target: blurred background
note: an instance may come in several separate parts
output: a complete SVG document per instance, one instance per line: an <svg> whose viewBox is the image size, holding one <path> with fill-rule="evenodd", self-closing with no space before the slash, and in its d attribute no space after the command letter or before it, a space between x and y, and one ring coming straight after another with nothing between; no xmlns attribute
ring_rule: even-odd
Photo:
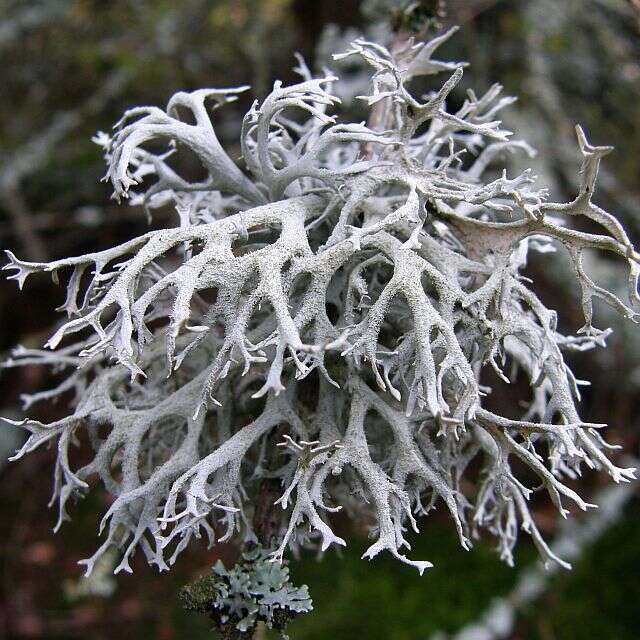
<svg viewBox="0 0 640 640"><path fill-rule="evenodd" d="M0 0L0 245L27 259L41 261L103 248L144 232L147 224L141 210L112 202L109 186L98 181L105 171L100 150L90 139L99 129L108 130L126 108L139 104L164 105L175 91L251 84L252 93L220 112L216 132L237 157L240 120L254 96L264 97L275 78L293 81L294 51L300 51L313 69L332 64L329 56L362 32L382 42L388 35L397 2L381 0L17 0ZM591 639L635 639L640 638L640 513L636 486L610 488L606 478L588 474L580 481L601 510L560 525L552 508L537 513L540 528L574 564L574 572L544 573L525 534L514 569L501 565L488 540L467 553L460 548L444 513L430 517L415 540L414 555L434 561L435 567L420 579L408 568L384 557L371 563L359 560L367 540L339 555L304 557L291 568L296 581L308 583L316 611L290 625L296 640L363 638L392 640ZM440 57L471 62L454 100L462 100L467 87L483 92L496 80L520 100L504 113L507 127L540 150L532 165L557 200L575 195L579 162L573 127L581 122L594 143L616 145L602 171L596 202L618 215L637 244L640 238L640 4L638 0L425 0L422 4L433 16L433 32L457 23L462 29L441 51ZM54 451L40 450L13 464L4 462L20 442L21 434L5 425L0 430L0 638L133 638L162 640L215 637L207 620L181 612L176 596L178 588L204 572L228 549L191 548L168 575L158 575L138 557L134 576L112 576L109 561L87 582L76 563L95 549L98 522L108 499L98 490L76 506L72 521L53 537L54 514L48 509ZM577 374L594 382L583 401L583 419L608 423L607 437L631 456L638 455L640 380L640 330L598 307L598 327L614 327L609 349L577 356L571 361ZM0 355L5 358L13 345L40 346L54 324L62 293L47 280L35 278L20 296L13 282L0 281ZM528 267L543 301L560 311L561 327L574 332L581 325L579 297L563 257L544 255ZM38 368L0 371L0 416L21 417L20 393L35 390L48 382ZM344 110L358 118L359 69L339 69L349 80L344 99ZM594 255L589 266L601 282L623 287L616 264ZM29 415L48 421L65 414L65 406L33 406Z"/></svg>

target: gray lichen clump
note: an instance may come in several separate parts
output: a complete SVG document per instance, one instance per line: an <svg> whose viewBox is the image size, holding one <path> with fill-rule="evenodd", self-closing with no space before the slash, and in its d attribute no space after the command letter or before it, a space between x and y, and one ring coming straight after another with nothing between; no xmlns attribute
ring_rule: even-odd
<svg viewBox="0 0 640 640"><path fill-rule="evenodd" d="M183 605L187 610L209 614L224 638L252 638L258 622L263 622L270 628L278 629L286 639L284 629L294 616L312 611L312 604L306 585L295 587L289 582L289 572L285 563L274 563L267 551L258 546L242 555L240 560L229 572L219 560L213 568L213 575L207 576L182 589L180 595Z"/></svg>
<svg viewBox="0 0 640 640"><path fill-rule="evenodd" d="M519 528L530 533L544 560L567 564L550 550L537 529L528 504L533 491L521 478L535 476L563 517L569 505L591 508L565 481L577 478L583 466L604 470L617 482L633 478L633 470L616 467L596 424L582 422L577 409L580 384L565 362L564 353L604 346L608 333L592 326L592 299L599 299L636 323L639 319L637 286L640 258L615 218L592 202L599 163L610 147L593 147L577 127L582 160L579 191L572 202L555 204L528 171L510 178L494 168L505 153L534 151L502 128L496 114L512 102L496 84L482 97L472 92L456 112L447 112L446 99L462 77L462 64L432 59L436 49L454 30L424 44L407 43L391 51L367 41L356 41L341 58L359 59L372 69L371 93L361 98L370 110L369 125L335 122L339 79L329 75L315 79L300 59L301 83L289 87L276 82L271 93L245 115L241 133L241 168L225 153L216 136L207 104L222 107L245 88L176 93L165 108L143 107L127 111L111 137L100 133L116 198L129 197L149 213L171 206L177 214L175 226L147 233L111 249L47 263L25 262L8 253L8 268L20 286L33 273L68 274L67 296L62 308L69 316L47 343L48 350L17 349L7 366L41 363L67 375L57 388L25 397L26 404L73 393L72 414L48 425L28 419L18 423L32 434L16 458L50 441L57 441L54 499L64 522L69 498L86 492L96 476L114 498L99 528L107 536L93 557L84 561L88 572L111 545L122 550L118 570L130 571L129 559L139 546L150 563L165 571L194 538L249 544L256 541L255 518L265 482L276 482L281 494L269 504L271 560L281 560L288 547L346 545L332 529L331 514L341 509L370 528L373 541L364 558L386 551L422 572L431 563L404 556L406 530L443 501L464 549L485 530L496 540L501 558L510 563ZM573 336L558 332L556 312L546 308L523 273L529 253L558 249L567 250L580 292L586 325ZM585 271L582 255L593 249L611 253L627 266L630 304L596 284ZM512 419L486 409L489 371L497 384L528 380L531 393L513 398ZM208 176L193 183L172 168L171 156L188 151L198 157ZM442 72L449 78L426 97L412 94L412 79ZM78 468L69 461L75 446L94 449L91 460ZM565 222L578 218L589 223L574 231Z"/></svg>

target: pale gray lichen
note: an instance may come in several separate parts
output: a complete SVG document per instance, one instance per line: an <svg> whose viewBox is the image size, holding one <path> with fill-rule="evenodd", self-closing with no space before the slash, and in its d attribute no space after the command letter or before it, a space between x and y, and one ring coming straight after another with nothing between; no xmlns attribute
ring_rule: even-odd
<svg viewBox="0 0 640 640"><path fill-rule="evenodd" d="M508 179L505 172L488 177L504 152L534 152L502 128L497 113L511 102L497 84L481 97L472 92L456 112L447 111L446 99L462 77L462 64L436 61L432 55L453 30L432 41L393 50L359 39L341 58L358 56L372 68L372 92L361 99L372 109L371 125L338 123L328 110L336 106L333 75L315 79L300 59L301 83L287 87L278 82L262 104L255 102L245 117L240 138L244 172L227 155L216 138L206 101L222 106L245 88L176 93L165 110L150 107L128 110L111 136L100 134L116 199L130 196L151 215L159 207L175 206L177 226L147 233L114 248L49 263L25 262L8 253L11 276L21 286L31 273L71 271L63 309L69 316L46 344L50 351L18 349L5 367L39 363L68 374L57 388L24 398L25 404L73 393L72 415L47 425L28 418L18 423L32 434L16 458L47 442L57 441L54 497L63 522L69 497L84 494L96 476L114 498L100 525L107 538L86 565L88 572L111 545L123 550L118 570L130 571L129 560L137 547L163 571L193 539L255 541L251 515L262 479L280 480L283 496L273 508L280 521L275 560L289 547L318 542L321 549L346 542L334 533L329 514L342 508L371 524L374 541L363 556L371 559L384 549L421 572L431 564L404 556L405 531L443 500L465 549L485 529L496 539L501 557L510 563L519 528L530 533L545 561L563 563L545 543L528 508L532 490L520 480L522 466L536 476L563 517L567 501L584 510L590 507L569 484L584 466L604 470L617 482L632 479L634 470L616 467L596 425L583 422L577 411L579 386L562 353L604 346L608 333L592 326L594 297L637 323L639 257L616 219L592 202L600 160L611 148L592 146L577 127L583 160L579 191L571 203L550 202L529 171ZM558 247L567 249L579 287L586 325L575 335L560 334L555 313L544 306L523 274L529 254ZM592 280L583 267L583 254L592 249L608 252L627 264L630 305ZM529 403L517 420L486 409L491 370L497 384L528 380L531 397L514 399L513 415ZM192 183L169 165L168 157L186 148L198 156L208 176ZM439 90L419 99L408 89L415 76L451 73ZM69 452L85 438L93 449L93 459L76 469ZM166 152L154 153L141 146L150 141L166 143ZM589 231L569 228L566 218L583 218Z"/></svg>
<svg viewBox="0 0 640 640"><path fill-rule="evenodd" d="M274 563L268 550L258 546L244 553L234 567L228 571L219 559L213 567L213 575L203 577L194 583L183 588L180 595L184 607L189 610L209 614L225 637L251 638L258 623L262 622L269 628L276 628L286 640L284 630L290 621L299 614L307 613L313 609L307 586L296 587L290 581L287 563Z"/></svg>

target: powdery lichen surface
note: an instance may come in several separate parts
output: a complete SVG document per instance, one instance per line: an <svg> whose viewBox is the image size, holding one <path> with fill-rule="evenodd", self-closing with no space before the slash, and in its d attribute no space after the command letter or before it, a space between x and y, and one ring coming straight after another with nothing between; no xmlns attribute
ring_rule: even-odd
<svg viewBox="0 0 640 640"><path fill-rule="evenodd" d="M499 126L498 112L512 102L496 84L483 97L472 93L456 113L447 112L446 98L461 78L463 64L437 61L431 56L453 30L426 44L410 44L394 52L362 40L341 56L362 58L372 69L372 90L362 98L371 109L370 126L335 122L335 77L314 78L300 59L301 83L286 88L280 83L245 115L241 133L242 169L227 155L216 138L208 105L222 106L246 88L175 93L165 109L144 106L126 112L112 137L99 133L115 194L147 209L174 207L176 226L150 232L111 249L44 264L21 261L8 251L10 276L21 286L30 274L45 272L69 278L63 310L69 315L42 350L17 348L5 367L41 363L65 375L57 388L25 397L25 405L73 394L71 415L48 425L28 419L18 423L32 434L16 458L54 440L58 450L53 501L59 504L59 525L68 518L65 505L97 478L114 499L100 526L105 540L86 564L88 572L111 545L122 550L118 570L130 571L129 559L139 546L151 564L164 571L193 539L253 541L252 515L262 480L279 480L283 494L271 511L277 515L275 560L290 546L346 544L332 531L329 513L342 509L370 524L374 541L363 556L370 558L385 550L422 571L431 563L405 557L405 532L440 502L450 513L463 548L485 529L495 537L501 557L509 563L520 528L531 534L544 560L564 564L543 541L528 509L532 489L517 478L527 466L564 517L569 506L590 507L567 483L585 466L605 470L616 482L633 478L633 470L615 466L597 426L583 422L578 413L579 385L562 354L604 345L608 333L592 326L592 300L597 297L637 323L639 256L615 218L591 202L600 160L611 148L591 146L577 127L583 159L578 195L570 203L550 203L529 172L510 178L494 169L505 153L534 151ZM543 305L522 273L529 253L558 247L568 252L582 300L586 325L573 336L558 333L556 313ZM612 253L627 263L630 305L592 281L582 266L583 253L590 248ZM530 396L513 399L513 419L494 414L482 405L492 390L481 381L489 367L506 383L517 378L530 381ZM188 147L208 172L203 182L192 183L172 169L169 157ZM412 78L441 72L449 76L439 90L421 98L410 92ZM70 450L88 440L94 457L79 469L70 462ZM590 232L571 229L571 218L588 218ZM153 153L143 147L149 141L166 143L166 153Z"/></svg>

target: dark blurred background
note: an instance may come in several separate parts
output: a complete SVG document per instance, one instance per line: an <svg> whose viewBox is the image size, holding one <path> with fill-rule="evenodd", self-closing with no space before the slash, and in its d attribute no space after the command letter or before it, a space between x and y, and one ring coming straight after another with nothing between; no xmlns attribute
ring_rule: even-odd
<svg viewBox="0 0 640 640"><path fill-rule="evenodd" d="M174 91L250 84L256 97L264 97L275 78L292 81L293 52L301 51L312 68L330 64L329 54L360 33L384 38L396 3L383 0L181 0L0 0L0 247L12 249L19 257L40 261L106 247L147 230L142 211L110 201L110 187L98 181L104 172L100 149L89 140L99 129L108 130L126 108L139 104L164 105ZM635 486L609 490L606 478L588 474L581 480L586 496L597 496L603 509L560 527L553 509L542 506L537 514L539 525L574 561L574 572L547 574L540 569L524 533L515 569L502 565L487 540L468 553L460 549L444 513L429 518L415 542L414 553L436 564L422 579L385 557L370 563L358 559L367 542L321 560L304 556L291 570L297 580L309 584L316 612L292 624L291 633L297 640L354 638L489 640L493 638L572 639L640 638L640 520ZM606 159L596 201L619 216L637 243L640 238L640 163L640 2L636 0L433 0L434 25L461 24L461 32L444 46L440 57L470 61L456 101L468 87L484 91L497 80L521 100L504 115L509 128L541 151L532 166L557 200L575 194L579 163L573 125L581 122L594 144L614 144L617 151ZM137 558L134 576L112 576L108 561L86 582L75 562L91 554L96 545L96 527L108 499L98 490L76 506L72 521L53 537L54 514L47 509L54 451L41 450L14 464L4 462L20 442L20 433L3 425L0 434L0 638L133 638L161 640L214 637L207 621L181 612L175 596L179 587L205 571L228 550L192 548L168 575L158 575ZM578 376L593 380L583 402L583 419L611 424L606 436L632 457L638 454L640 369L640 332L603 309L597 309L600 327L614 327L609 350L577 356L572 362ZM32 280L21 295L12 282L0 281L0 355L6 356L13 345L40 346L56 320L55 307L62 302L62 291L45 278ZM559 311L563 328L574 331L581 325L579 297L564 259L545 255L528 267L542 299ZM46 385L45 373L34 367L0 371L0 416L21 417L19 394ZM217 133L237 157L240 119L253 98L250 94L217 116ZM589 266L601 282L623 287L616 264L594 255ZM64 406L36 406L29 413L48 421L65 414ZM345 95L345 110L357 112L357 104ZM353 88L358 86L357 70L347 69Z"/></svg>

